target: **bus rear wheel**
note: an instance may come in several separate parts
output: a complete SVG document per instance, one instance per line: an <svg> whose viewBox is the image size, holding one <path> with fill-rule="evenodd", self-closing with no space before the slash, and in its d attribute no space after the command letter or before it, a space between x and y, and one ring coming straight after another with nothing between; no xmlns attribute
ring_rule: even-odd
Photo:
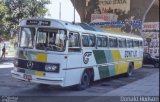
<svg viewBox="0 0 160 102"><path fill-rule="evenodd" d="M126 76L128 77L132 76L134 71L134 67L132 63L129 63L128 68L128 72L127 70Z"/></svg>
<svg viewBox="0 0 160 102"><path fill-rule="evenodd" d="M89 70L85 70L82 75L81 79L80 84L77 85L77 89L80 90L84 90L89 87L91 80L91 76Z"/></svg>

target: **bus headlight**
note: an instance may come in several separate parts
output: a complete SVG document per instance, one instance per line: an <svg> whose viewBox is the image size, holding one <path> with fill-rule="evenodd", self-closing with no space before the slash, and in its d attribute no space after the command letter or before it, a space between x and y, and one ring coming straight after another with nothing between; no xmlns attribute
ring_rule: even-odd
<svg viewBox="0 0 160 102"><path fill-rule="evenodd" d="M45 71L50 72L59 72L59 66L57 65L52 64L49 64L45 65Z"/></svg>

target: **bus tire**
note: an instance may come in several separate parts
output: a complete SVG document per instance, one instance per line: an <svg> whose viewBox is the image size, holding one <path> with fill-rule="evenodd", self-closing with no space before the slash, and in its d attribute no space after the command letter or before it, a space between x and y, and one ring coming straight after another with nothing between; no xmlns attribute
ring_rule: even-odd
<svg viewBox="0 0 160 102"><path fill-rule="evenodd" d="M132 76L134 71L134 67L132 63L129 63L128 68L126 75L128 77Z"/></svg>
<svg viewBox="0 0 160 102"><path fill-rule="evenodd" d="M92 69L90 69L90 85L93 85L94 79L94 70Z"/></svg>
<svg viewBox="0 0 160 102"><path fill-rule="evenodd" d="M77 89L80 90L84 90L89 87L91 80L90 74L89 70L85 70L82 75L81 78L80 84L77 85Z"/></svg>

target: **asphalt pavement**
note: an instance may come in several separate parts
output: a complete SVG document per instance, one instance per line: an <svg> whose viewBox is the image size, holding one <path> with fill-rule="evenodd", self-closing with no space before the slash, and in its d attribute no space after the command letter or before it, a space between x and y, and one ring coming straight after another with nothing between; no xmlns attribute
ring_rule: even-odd
<svg viewBox="0 0 160 102"><path fill-rule="evenodd" d="M14 59L14 57L12 56L7 56L9 57L4 58L6 59L0 60L0 68L7 68L15 66L13 65Z"/></svg>
<svg viewBox="0 0 160 102"><path fill-rule="evenodd" d="M6 58L1 60L0 58L0 65L3 65L1 64L10 62L12 63L14 60L14 56L7 56Z"/></svg>
<svg viewBox="0 0 160 102"><path fill-rule="evenodd" d="M92 98L94 99L92 99L85 102L107 102L105 101L112 102L119 102L117 101L126 102L159 102L159 72L157 72L153 74L137 81L131 83L119 88L109 92L102 95L102 97Z"/></svg>

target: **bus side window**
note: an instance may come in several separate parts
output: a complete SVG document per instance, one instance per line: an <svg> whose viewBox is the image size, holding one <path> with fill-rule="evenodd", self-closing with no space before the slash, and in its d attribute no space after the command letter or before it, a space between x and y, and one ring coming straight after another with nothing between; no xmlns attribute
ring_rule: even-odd
<svg viewBox="0 0 160 102"><path fill-rule="evenodd" d="M129 42L128 38L126 42L127 48L129 48Z"/></svg>
<svg viewBox="0 0 160 102"><path fill-rule="evenodd" d="M102 45L103 47L107 47L108 45L108 38L104 36L102 39Z"/></svg>
<svg viewBox="0 0 160 102"><path fill-rule="evenodd" d="M89 42L88 35L82 35L82 42L84 47L89 47Z"/></svg>
<svg viewBox="0 0 160 102"><path fill-rule="evenodd" d="M109 39L109 43L110 47L114 48L118 47L118 45L117 38L113 37L112 37L110 38Z"/></svg>
<svg viewBox="0 0 160 102"><path fill-rule="evenodd" d="M133 46L135 47L139 47L138 46L137 40L134 40L133 42Z"/></svg>
<svg viewBox="0 0 160 102"><path fill-rule="evenodd" d="M119 39L119 48L122 48L122 39Z"/></svg>
<svg viewBox="0 0 160 102"><path fill-rule="evenodd" d="M139 47L139 41L138 40L136 41L137 47Z"/></svg>
<svg viewBox="0 0 160 102"><path fill-rule="evenodd" d="M95 45L95 36L93 35L89 35L89 47L94 47Z"/></svg>
<svg viewBox="0 0 160 102"><path fill-rule="evenodd" d="M102 46L102 41L101 37L97 37L97 46L100 47Z"/></svg>
<svg viewBox="0 0 160 102"><path fill-rule="evenodd" d="M126 39L123 39L122 46L124 48L126 48Z"/></svg>
<svg viewBox="0 0 160 102"><path fill-rule="evenodd" d="M108 45L108 38L105 36L98 36L97 39L97 47L107 47Z"/></svg>
<svg viewBox="0 0 160 102"><path fill-rule="evenodd" d="M91 34L86 34L82 35L82 41L83 47L94 47L95 45L95 35Z"/></svg>
<svg viewBox="0 0 160 102"><path fill-rule="evenodd" d="M131 40L130 43L130 48L134 47L133 46L133 40Z"/></svg>
<svg viewBox="0 0 160 102"><path fill-rule="evenodd" d="M80 49L80 37L78 33L74 33L72 32L70 33L69 34L69 38L68 42L69 42L68 46L69 48L69 52L77 52L78 51L79 53Z"/></svg>
<svg viewBox="0 0 160 102"><path fill-rule="evenodd" d="M120 38L119 41L119 48L125 48L126 46L126 40L124 38Z"/></svg>
<svg viewBox="0 0 160 102"><path fill-rule="evenodd" d="M128 39L127 42L127 48L129 48L133 47L133 40Z"/></svg>
<svg viewBox="0 0 160 102"><path fill-rule="evenodd" d="M136 45L136 41L134 39L133 43L133 47L134 47L138 46Z"/></svg>
<svg viewBox="0 0 160 102"><path fill-rule="evenodd" d="M69 47L80 47L79 39L79 35L76 33L70 33L69 36Z"/></svg>
<svg viewBox="0 0 160 102"><path fill-rule="evenodd" d="M144 46L142 45L142 41L139 41L139 47L140 47Z"/></svg>

